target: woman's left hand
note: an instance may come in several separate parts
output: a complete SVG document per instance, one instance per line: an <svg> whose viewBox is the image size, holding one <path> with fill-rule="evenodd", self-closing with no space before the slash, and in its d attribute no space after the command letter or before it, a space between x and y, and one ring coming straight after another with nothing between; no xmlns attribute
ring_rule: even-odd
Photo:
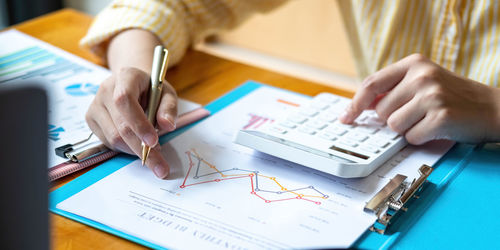
<svg viewBox="0 0 500 250"><path fill-rule="evenodd" d="M385 68L366 78L343 115L339 118L342 123L352 123L364 109L374 108L381 119L385 120L390 128L406 137L407 141L412 144L422 144L431 140L444 139L473 143L489 141L500 141L500 89L490 87L466 78L462 77L443 68L421 55L417 54L407 57Z"/></svg>

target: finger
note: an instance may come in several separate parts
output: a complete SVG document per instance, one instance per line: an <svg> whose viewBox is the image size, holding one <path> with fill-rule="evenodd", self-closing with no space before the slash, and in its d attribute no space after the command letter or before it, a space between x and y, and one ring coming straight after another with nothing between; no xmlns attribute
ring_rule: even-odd
<svg viewBox="0 0 500 250"><path fill-rule="evenodd" d="M154 172L157 177L162 179L166 178L169 172L169 167L166 161L163 157L160 151L160 145L155 145L157 146L151 149L146 160L146 166ZM130 128L126 127L118 128L121 137L135 155L139 156L139 158L142 158L142 144L138 137L136 136ZM121 122L120 119L115 119L115 122Z"/></svg>
<svg viewBox="0 0 500 250"><path fill-rule="evenodd" d="M163 156L161 152L161 148L158 144L156 147L152 148L146 161L146 164L149 169L151 169L156 176L161 179L165 179L168 175L170 169L168 164Z"/></svg>
<svg viewBox="0 0 500 250"><path fill-rule="evenodd" d="M410 101L414 96L416 92L415 85L409 84L409 80L405 78L390 91L381 99L380 99L375 107L375 109L378 115L382 120L386 121L391 114Z"/></svg>
<svg viewBox="0 0 500 250"><path fill-rule="evenodd" d="M134 154L134 153L124 140L109 114L108 110L103 107L100 112L96 113L94 117L97 124L101 129L102 133L103 140L99 137L104 144L108 147L114 150L121 151L130 154Z"/></svg>
<svg viewBox="0 0 500 250"><path fill-rule="evenodd" d="M160 102L157 114L157 122L159 127L161 131L170 132L176 128L177 112L177 96L174 89L168 84L166 84L163 89L161 102Z"/></svg>
<svg viewBox="0 0 500 250"><path fill-rule="evenodd" d="M423 144L434 139L438 139L439 129L439 124L435 122L435 119L433 115L426 115L423 119L416 124L406 132L405 137L410 144L419 145Z"/></svg>
<svg viewBox="0 0 500 250"><path fill-rule="evenodd" d="M418 98L414 98L396 110L388 116L387 122L388 126L394 131L400 134L403 134L421 120L423 119L427 111L427 107L421 103L422 99Z"/></svg>
<svg viewBox="0 0 500 250"><path fill-rule="evenodd" d="M115 86L111 76L105 80L103 82L99 88L97 92L96 96L89 107L85 116L87 124L94 134L98 137L100 141L110 149L115 150L115 148L110 144L106 138L105 134L102 129L102 128L97 121L100 114L107 112L103 105L102 101L103 97L109 95L109 88Z"/></svg>
<svg viewBox="0 0 500 250"><path fill-rule="evenodd" d="M149 83L149 77L144 73L136 69L122 70L117 80L118 82L113 93L113 103L107 103L106 107L114 107L110 109L113 120L117 117L117 112L123 119L121 120L125 123L123 129L127 129L130 128L142 142L151 147L155 146L158 141L158 137L154 127L148 120L139 102L140 93L142 93Z"/></svg>
<svg viewBox="0 0 500 250"><path fill-rule="evenodd" d="M110 133L117 133L121 140L123 140L124 144L131 150L131 154L135 154L139 157L142 157L142 146L141 148L142 143L141 139L137 136L127 122L125 122L123 118L119 112L111 107L109 107L108 111L110 115L110 120L112 120L114 131L110 131Z"/></svg>
<svg viewBox="0 0 500 250"><path fill-rule="evenodd" d="M87 124L91 130L93 134L97 136L102 143L108 147L108 148L113 149L107 141L100 127L98 126L96 121L92 118L92 114L87 113L86 116L86 120Z"/></svg>
<svg viewBox="0 0 500 250"><path fill-rule="evenodd" d="M373 109L371 110L375 109L375 108L379 102L381 100L385 97L387 93L383 93L385 94L381 94L377 95L377 96L373 102L371 103L367 109Z"/></svg>
<svg viewBox="0 0 500 250"><path fill-rule="evenodd" d="M410 63L408 61L407 57L383 69L368 77L364 80L361 88L356 93L351 103L339 118L340 121L344 123L351 123L360 115L362 111L366 109L376 100L377 96L390 90L402 80L409 68Z"/></svg>

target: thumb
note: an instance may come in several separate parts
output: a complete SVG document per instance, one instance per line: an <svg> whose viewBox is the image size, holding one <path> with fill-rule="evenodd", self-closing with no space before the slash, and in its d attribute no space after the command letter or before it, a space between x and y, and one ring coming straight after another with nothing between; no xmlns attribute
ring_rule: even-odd
<svg viewBox="0 0 500 250"><path fill-rule="evenodd" d="M176 126L177 114L177 96L174 89L167 83L163 90L161 101L158 108L157 117L157 123L160 131L168 132L175 130Z"/></svg>

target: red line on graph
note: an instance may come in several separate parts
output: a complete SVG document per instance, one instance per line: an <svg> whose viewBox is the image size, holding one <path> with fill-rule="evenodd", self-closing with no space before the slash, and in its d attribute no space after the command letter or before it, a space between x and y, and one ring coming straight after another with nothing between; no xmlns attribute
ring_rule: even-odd
<svg viewBox="0 0 500 250"><path fill-rule="evenodd" d="M259 195L254 191L250 193L258 197L268 203L270 202L270 201L264 198Z"/></svg>
<svg viewBox="0 0 500 250"><path fill-rule="evenodd" d="M255 193L254 185L253 178L250 178L251 182L251 187L252 193ZM252 177L254 176L252 175L251 175Z"/></svg>
<svg viewBox="0 0 500 250"><path fill-rule="evenodd" d="M186 154L188 157L189 161L189 165L190 165L187 173L184 179L183 184L179 187L184 188L185 186L185 184L192 168L193 166L193 164L190 152L188 151L187 150Z"/></svg>
<svg viewBox="0 0 500 250"><path fill-rule="evenodd" d="M270 202L276 202L280 201L293 200L298 199L298 197L294 197L292 198L278 199L274 200L270 200Z"/></svg>
<svg viewBox="0 0 500 250"><path fill-rule="evenodd" d="M220 182L225 180L229 180L245 178L249 178L251 186L251 193L261 199L267 203L283 201L294 200L302 200L314 203L320 206L321 202L316 201L304 198L302 193L295 197L281 199L269 200L258 194L255 190L255 186L253 177L257 178L256 173L252 173L247 175L231 177L225 177L222 173L217 170L215 166L212 166L208 163L204 161L205 163L210 165L210 167L215 169L221 176L221 178L210 180L198 182L196 183L186 184L188 178L191 171L195 164L194 165L190 150L186 152L189 160L189 168L182 184L179 188L183 188L196 185L209 183L214 182ZM272 178L273 179L282 189L283 187Z"/></svg>
<svg viewBox="0 0 500 250"><path fill-rule="evenodd" d="M206 181L199 182L195 183L193 183L186 185L182 185L185 187L192 186L200 184L208 183L213 182L218 182L226 180L242 178L246 178L251 176L248 175L247 176L243 176L233 177L217 179Z"/></svg>

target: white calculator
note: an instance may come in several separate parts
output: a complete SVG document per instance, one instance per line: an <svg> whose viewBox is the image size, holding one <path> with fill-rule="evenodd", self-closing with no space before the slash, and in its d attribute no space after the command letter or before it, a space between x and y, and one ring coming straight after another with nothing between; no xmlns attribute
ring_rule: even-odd
<svg viewBox="0 0 500 250"><path fill-rule="evenodd" d="M254 129L243 129L238 131L234 142L274 156L281 158L324 172L337 176L347 178L362 177L367 176L400 150L407 144L404 137L391 130L385 123L378 119L377 114L371 110L365 111L350 125L342 124L337 118L350 102L350 99L327 93L321 93L305 104L292 110L282 118Z"/></svg>

